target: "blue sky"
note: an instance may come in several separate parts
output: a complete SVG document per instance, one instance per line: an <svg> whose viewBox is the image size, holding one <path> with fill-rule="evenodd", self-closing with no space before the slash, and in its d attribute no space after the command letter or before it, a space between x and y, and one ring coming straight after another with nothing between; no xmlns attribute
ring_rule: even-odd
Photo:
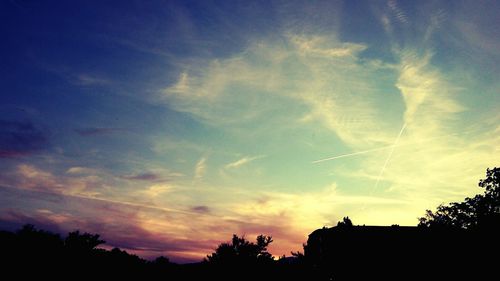
<svg viewBox="0 0 500 281"><path fill-rule="evenodd" d="M500 155L499 72L499 4L494 1L44 1L1 1L0 6L0 98L0 223L8 229L29 222L62 232L76 228L101 233L111 246L118 246L146 257L164 254L178 261L197 261L234 233L254 236L263 232L276 238L271 253L279 255L300 249L308 234L316 228L333 225L344 216L350 216L356 224L385 225L391 224L414 225L426 209L481 192L477 184L487 168L496 166Z"/></svg>

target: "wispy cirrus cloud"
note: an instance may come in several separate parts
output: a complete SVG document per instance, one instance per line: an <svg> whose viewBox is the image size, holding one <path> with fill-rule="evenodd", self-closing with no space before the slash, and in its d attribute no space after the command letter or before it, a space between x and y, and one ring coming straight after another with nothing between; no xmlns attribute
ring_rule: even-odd
<svg viewBox="0 0 500 281"><path fill-rule="evenodd" d="M225 166L226 169L235 169L247 164L253 161L267 157L264 155L258 155L256 156L251 156L253 157L248 156L241 158L233 162L229 163L226 165Z"/></svg>
<svg viewBox="0 0 500 281"><path fill-rule="evenodd" d="M374 141L383 141L390 142L388 138L380 134L381 124L375 117L379 110L373 97L380 91L375 83L366 78L388 71L385 67L381 68L371 63L366 64L358 60L357 55L367 48L362 44L340 42L334 38L318 35L284 34L281 41L273 42L259 42L251 45L242 53L226 59L216 59L207 63L199 62L202 66L191 72L182 71L177 82L162 90L163 99L178 110L188 112L210 123L230 125L258 120L281 108L274 108L280 104L297 104L289 109L288 116L296 119L294 123L319 121L328 129L333 131L345 141L353 144ZM240 91L234 93L232 85L238 85ZM267 118L268 123L272 121L277 118Z"/></svg>
<svg viewBox="0 0 500 281"><path fill-rule="evenodd" d="M370 49L369 44L344 42L334 35L306 34L287 32L278 40L266 39L250 43L245 50L226 58L206 59L179 71L179 79L162 90L162 98L175 108L189 113L213 126L224 126L226 131L254 138L261 133L271 139L286 127L296 129L319 124L323 130L333 132L332 145L347 147L346 154L359 156L354 160L342 157L345 162L356 163L350 174L337 170L331 173L349 178L350 184L343 183L340 187L346 189L362 175L363 182L358 189L370 194L398 196L402 200L415 197L415 203L398 207L413 215L399 218L408 225L417 215L415 210L429 208L446 189L462 190L474 185L488 165L492 165L492 155L461 150L462 146L470 141L467 131L475 131L472 124L463 131L455 126L469 107L462 100L465 89L471 88L454 73L446 73L435 64L435 50L431 43L433 34L446 19L442 12L431 13L422 25L394 1L386 6L386 29L391 29L391 54L394 60L389 62L365 57L364 53ZM475 170L474 174L466 182L445 176L441 180L435 171L437 165L447 167L454 172L439 171L444 175L457 173L461 170ZM262 123L262 130L242 131L238 128L250 122ZM248 156L224 165L225 169L236 168L248 163ZM457 161L458 155L475 158L478 165ZM406 36L412 29L422 32L415 37ZM492 140L487 142L488 152L495 146ZM409 174L421 180L411 182ZM452 181L463 187L452 188ZM286 109L280 108L280 104L287 104ZM370 222L374 217L363 216ZM271 111L283 113L271 115Z"/></svg>
<svg viewBox="0 0 500 281"><path fill-rule="evenodd" d="M204 177L206 170L207 166L206 164L207 158L205 157L201 157L196 164L194 170L194 179L196 180L200 180Z"/></svg>
<svg viewBox="0 0 500 281"><path fill-rule="evenodd" d="M388 6L397 20L401 23L406 24L408 24L408 18L406 14L398 5L396 0L389 0L387 3Z"/></svg>
<svg viewBox="0 0 500 281"><path fill-rule="evenodd" d="M85 73L80 74L76 75L75 83L79 85L86 86L105 85L109 85L113 82L110 80L96 75L92 75Z"/></svg>

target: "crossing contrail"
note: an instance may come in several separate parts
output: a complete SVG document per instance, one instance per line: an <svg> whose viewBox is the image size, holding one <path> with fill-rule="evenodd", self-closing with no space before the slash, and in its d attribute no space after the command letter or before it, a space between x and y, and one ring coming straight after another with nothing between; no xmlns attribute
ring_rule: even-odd
<svg viewBox="0 0 500 281"><path fill-rule="evenodd" d="M347 157L363 154L369 153L372 152L379 151L387 149L392 148L395 146L393 145L389 145L391 146L386 146L368 150L362 151L346 154L335 156L318 160L316 160L312 162L310 162L314 164L318 163L331 160Z"/></svg>
<svg viewBox="0 0 500 281"><path fill-rule="evenodd" d="M372 194L374 190L378 187L378 185L389 162L397 145L402 134L406 127L406 123L404 123L395 141L383 166L377 178L376 182L374 186L370 192L370 194Z"/></svg>
<svg viewBox="0 0 500 281"><path fill-rule="evenodd" d="M416 145L431 141L437 139L452 136L467 134L475 130L469 130L467 131L458 133L454 133L435 137L430 138L418 141L414 141L401 144L397 143L392 145L384 146L367 150L354 152L345 154L338 155L326 158L313 161L310 163L314 164L346 157L348 157L365 154L372 152L380 151L397 147L403 146Z"/></svg>

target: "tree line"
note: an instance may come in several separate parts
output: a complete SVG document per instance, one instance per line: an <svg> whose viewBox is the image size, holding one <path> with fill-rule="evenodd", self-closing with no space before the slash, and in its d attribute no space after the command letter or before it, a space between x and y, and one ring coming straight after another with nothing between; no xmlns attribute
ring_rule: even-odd
<svg viewBox="0 0 500 281"><path fill-rule="evenodd" d="M109 250L98 247L105 243L98 234L74 231L63 237L58 234L38 229L32 225L26 225L16 232L0 231L0 257L4 275L13 274L18 278L49 278L54 279L83 278L129 278L175 280L194 280L198 279L217 280L350 280L380 278L395 280L405 279L405 274L426 279L430 276L446 278L467 276L473 278L493 272L499 251L500 201L500 167L486 170L486 178L479 181L479 186L484 189L483 193L461 201L438 206L436 211L427 210L416 227L400 227L396 225L385 227L355 226L347 216L336 227L319 229L310 234L303 252L292 252L292 256L275 259L267 248L273 241L272 236L258 235L254 242L234 234L230 241L221 244L201 262L192 264L174 264L166 257L162 256L150 261L116 248ZM492 259L485 255L485 251L496 257Z"/></svg>

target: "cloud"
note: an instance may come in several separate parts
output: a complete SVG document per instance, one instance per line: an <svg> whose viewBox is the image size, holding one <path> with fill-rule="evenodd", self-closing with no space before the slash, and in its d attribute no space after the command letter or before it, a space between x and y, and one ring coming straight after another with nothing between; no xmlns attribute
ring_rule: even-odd
<svg viewBox="0 0 500 281"><path fill-rule="evenodd" d="M104 211L109 215L114 214L118 219L109 219L102 217L96 217L92 220L85 220L77 216L67 213L60 213L47 210L43 211L39 210L29 214L20 211L10 210L4 210L0 216L0 228L13 231L18 229L23 225L27 223L33 224L38 228L61 234L64 237L68 232L76 230L93 233L98 233L106 242L105 246L110 247L118 247L132 253L138 254L146 258L154 258L161 255L166 255L172 260L178 262L186 262L201 261L203 255L199 254L195 259L190 255L184 255L181 253L188 253L194 251L204 251L209 252L211 247L207 244L213 244L215 248L215 242L203 240L176 238L172 238L149 231L136 224L138 219L136 214L128 214L129 218L126 220L121 219L125 214L124 210L120 209L115 209L111 211L100 204L95 202L90 202L90 205L97 210Z"/></svg>
<svg viewBox="0 0 500 281"><path fill-rule="evenodd" d="M174 140L168 137L152 137L152 143L153 143L151 148L155 153L162 154L169 154L175 151L192 151L198 153L205 151L207 149L202 145L198 144L185 140Z"/></svg>
<svg viewBox="0 0 500 281"><path fill-rule="evenodd" d="M260 159L266 157L265 155L257 155L259 156L248 157L244 157L228 164L226 165L225 166L226 169L235 169L247 164L255 160Z"/></svg>
<svg viewBox="0 0 500 281"><path fill-rule="evenodd" d="M195 206L191 208L192 211L202 213L210 213L211 211L209 207L208 206L200 205L199 206Z"/></svg>
<svg viewBox="0 0 500 281"><path fill-rule="evenodd" d="M14 180L17 180L16 185L23 188L32 189L45 189L49 190L60 191L64 190L64 185L52 174L43 170L39 169L32 165L22 164L17 166L16 174Z"/></svg>
<svg viewBox="0 0 500 281"><path fill-rule="evenodd" d="M400 91L405 103L406 108L404 118L406 123L411 125L415 118L423 118L428 119L433 123L439 122L451 114L460 112L466 109L455 101L452 96L454 88L447 84L440 73L430 65L431 53L427 53L421 57L417 55L415 51L407 50L401 51L401 62L399 75L396 86Z"/></svg>
<svg viewBox="0 0 500 281"><path fill-rule="evenodd" d="M178 80L162 90L161 99L176 110L191 113L202 121L218 126L224 125L229 129L237 130L242 125L252 122L265 122L269 125L261 129L268 134L271 126L274 131L291 126L302 126L307 123L318 122L337 134L344 141L353 145L366 145L374 142L390 144L392 138L380 133L384 128L384 122L379 122L377 115L383 110L377 106L378 101L373 97L380 96L381 88L378 84L391 70L380 64L360 61L357 56L368 47L362 44L342 42L331 36L286 33L278 40L259 41L251 44L242 52L227 58L196 62L196 66L186 67L191 71L182 70ZM286 112L285 116L275 112Z"/></svg>
<svg viewBox="0 0 500 281"><path fill-rule="evenodd" d="M404 200L383 197L363 195L355 195L347 194L339 190L336 183L334 183L316 191L291 193L289 192L263 192L259 193L255 200L248 200L245 202L238 202L229 208L243 217L262 218L258 221L267 221L267 216L285 215L288 217L289 231L296 231L306 233L324 225L331 225L335 224L338 217L334 214L346 214L348 209L352 215L360 220L361 212L353 212L353 206L360 206L364 204L370 206L400 206L409 203Z"/></svg>
<svg viewBox="0 0 500 281"><path fill-rule="evenodd" d="M95 174L99 173L99 171L95 169L86 167L76 166L74 167L70 167L66 172L67 174L76 175Z"/></svg>
<svg viewBox="0 0 500 281"><path fill-rule="evenodd" d="M83 73L76 76L76 80L75 83L79 85L86 86L103 85L107 85L111 84L111 81L107 79L100 77L88 74Z"/></svg>
<svg viewBox="0 0 500 281"><path fill-rule="evenodd" d="M53 173L35 166L26 164L20 164L13 170L5 172L0 178L0 185L6 188L23 190L35 192L40 192L39 196L55 196L58 198L77 198L83 200L89 200L109 203L138 208L142 208L164 212L173 212L190 213L188 209L160 207L153 202L155 198L164 193L169 192L175 189L172 185L158 183L151 185L138 185L134 183L130 186L128 180L123 180L119 177L115 177L105 171L100 171L96 174L77 173L79 169L72 169L74 173L57 175Z"/></svg>
<svg viewBox="0 0 500 281"><path fill-rule="evenodd" d="M355 195L339 190L335 182L318 190L299 192L282 191L284 192L270 191L253 192L244 195L239 192L238 197L245 197L245 201L237 198L235 202L227 203L224 207L226 214L226 220L229 220L229 229L237 228L239 232L251 236L262 234L272 235L276 241L271 249L273 254L288 254L290 250L300 250L300 245L307 240L307 234L322 226L333 226L344 216L349 215L357 222L369 224L377 219L385 221L389 224L397 215L381 218L375 218L363 210L363 205L367 208L383 209L388 212L407 207L412 202L388 197Z"/></svg>
<svg viewBox="0 0 500 281"><path fill-rule="evenodd" d="M396 200L346 196L338 193L335 183L317 192L307 192L294 194L275 192L244 192L236 190L220 190L226 200L215 202L216 208L212 208L205 205L194 205L185 210L167 207L174 206L172 202L182 201L185 196L192 197L191 191L166 185L154 185L130 195L133 199L124 202L121 194L91 195L63 189L67 185L79 183L53 175L31 166L23 166L17 176L26 178L18 181L25 184L14 187L1 189L3 204L2 213L6 214L5 208L14 208L20 199L31 207L17 212L24 215L3 217L4 221L17 221L19 225L28 222L33 222L56 227L64 231L76 229L100 233L110 246L118 246L144 257L154 257L162 254L178 261L198 261L213 250L224 239L229 239L232 233L253 237L259 234L273 235L276 241L271 249L276 255L288 253L291 249L299 250L302 243L306 241L305 235L319 225L329 224L333 218L331 214L341 206L350 205L357 205L361 202L371 202L375 204L399 204ZM41 189L29 184L33 182L51 185L51 189ZM56 203L51 199L55 193L61 195ZM200 191L202 197L206 197L211 191ZM182 204L189 205L198 200L192 199ZM36 192L36 196L25 196ZM167 191L169 196L161 196Z"/></svg>
<svg viewBox="0 0 500 281"><path fill-rule="evenodd" d="M66 173L57 175L45 169L42 169L34 165L26 164L20 164L11 169L5 171L3 177L0 177L0 184L2 185L29 190L34 190L64 195L94 196L109 192L109 186L116 183L113 177L103 171L98 171L94 169L79 167L73 167L67 170Z"/></svg>
<svg viewBox="0 0 500 281"><path fill-rule="evenodd" d="M405 12L398 6L397 1L393 0L389 0L387 3L388 6L393 13L394 17L400 22L404 24L408 24L408 18Z"/></svg>
<svg viewBox="0 0 500 281"><path fill-rule="evenodd" d="M291 250L300 250L301 244L305 242L307 233L324 225L333 226L343 216L348 215L357 223L373 223L416 222L414 215L416 211L424 211L420 197L395 197L389 193L371 196L351 194L348 190L342 190L335 182L320 189L300 192L279 191L262 191L221 188L198 191L199 198L193 198L192 189L160 184L132 193L127 201L123 199L123 194L110 194L103 196L88 195L56 189L50 192L58 192L63 196L56 202L51 199L52 195L43 189L27 190L1 188L2 208L1 213L6 214L5 208L18 206L19 199L32 208L21 212L24 216L19 215L8 218L2 217L4 221L16 221L20 224L27 222L40 222L44 225L51 225L66 231L78 228L82 230L100 233L111 247L117 246L144 257L151 257L165 255L176 261L199 261L233 233L244 235L250 239L259 234L272 235L275 239L270 251L276 255L287 254ZM66 184L70 184L65 179L52 177L50 173L29 166L24 168L22 175L34 182L57 180ZM214 207L200 204L200 198L210 198ZM394 179L393 170L388 168L385 175L390 179ZM192 206L185 209L177 209L175 202L180 202L182 206ZM6 192L10 193L19 192L17 197L5 196ZM400 165L401 158L395 153L394 161ZM51 182L61 188L64 184ZM409 214L403 210L413 210ZM163 196L167 191L169 196Z"/></svg>
<svg viewBox="0 0 500 281"><path fill-rule="evenodd" d="M179 77L178 81L173 85L169 87L164 90L166 94L189 94L189 88L188 73L186 72L182 72Z"/></svg>
<svg viewBox="0 0 500 281"><path fill-rule="evenodd" d="M93 136L104 135L117 133L126 131L126 129L120 128L108 128L100 127L96 127L94 128L89 128L75 129L75 132L84 137Z"/></svg>
<svg viewBox="0 0 500 281"><path fill-rule="evenodd" d="M334 147L343 147L345 153L359 156L330 163L335 170L328 172L329 165L311 165L332 175L342 177L339 190L355 190L359 195L356 199L366 214L357 211L358 217L370 222L394 219L401 224L413 224L420 211L432 207L437 198L453 200L478 191L472 188L488 166L494 165L494 141L473 124L463 126L470 102L466 102L470 93L476 93L476 89L462 80L464 72L450 72L439 67L439 58L431 41L444 16L440 9L419 21L410 21L409 16L395 1L387 5L389 15L384 15L386 27L397 32L389 36L390 55L392 59L385 61L371 58L370 47L367 43L342 42L335 34L322 34L285 32L277 39L249 40L249 45L241 51L227 57L198 60L179 69L179 79L162 90L162 100L177 110L190 113L197 119L224 130L234 136L271 143L281 140L278 136L311 128L334 133L327 141ZM234 169L250 162L250 155L224 165L224 169ZM374 197L399 198L402 204L382 200L376 205L368 196L373 189ZM474 171L464 180L453 178L453 174L463 174L459 171ZM312 144L313 149L328 151L328 146ZM405 128L395 146L395 139L403 125ZM470 130L477 134L477 139L471 140ZM275 185L288 186L285 179ZM476 159L476 163L461 160L466 159ZM474 148L483 145L484 152ZM333 214L345 209L332 209ZM354 200L354 194L344 200ZM401 213L393 214L398 207ZM286 149L297 149L292 145ZM287 146L286 142L278 145Z"/></svg>
<svg viewBox="0 0 500 281"><path fill-rule="evenodd" d="M198 180L202 179L205 174L206 170L206 157L201 157L195 166L194 177L197 181Z"/></svg>
<svg viewBox="0 0 500 281"><path fill-rule="evenodd" d="M144 173L134 174L121 176L121 178L129 180L149 181L161 181L162 179L159 175L154 173L148 172Z"/></svg>
<svg viewBox="0 0 500 281"><path fill-rule="evenodd" d="M499 60L500 52L499 30L495 27L498 25L498 3L484 1L480 4L476 3L464 2L457 3L453 13L450 15L453 27L457 29L457 33L448 34L453 41L454 47L468 56L473 62L478 64L478 69L481 73L493 70L491 74L494 76L496 68L489 67L495 67Z"/></svg>
<svg viewBox="0 0 500 281"><path fill-rule="evenodd" d="M52 193L37 190L31 191L14 188L7 189L1 188L2 200L8 200L2 203L0 225L12 228L27 223L32 223L43 228L64 233L76 229L83 231L98 233L106 240L109 247L118 247L147 258L165 255L175 261L186 262L200 261L205 255L210 253L221 242L226 239L230 239L231 233L245 234L251 236L263 233L275 236L282 244L272 248L280 253L289 253L289 248L298 249L304 240L303 235L293 236L292 246L287 235L289 218L279 215L271 214L265 218L244 213L229 215L215 212L206 205L196 205L185 212L179 212L165 208L143 205L139 203L126 202L75 195L65 195L56 202L48 201ZM6 209L16 207L19 200L29 203L32 209ZM37 192L36 196L24 196L33 192ZM69 211L66 206L72 206ZM159 186L156 190L164 188Z"/></svg>
<svg viewBox="0 0 500 281"><path fill-rule="evenodd" d="M153 185L144 190L143 193L147 195L150 198L155 198L161 194L172 191L173 189L174 188L170 185L162 184L156 184L154 185Z"/></svg>
<svg viewBox="0 0 500 281"><path fill-rule="evenodd" d="M12 209L8 210L2 209L0 216L0 229L10 231L16 231L20 229L23 225L27 224L31 224L36 226L37 228L58 233L63 234L61 229L59 225L61 222L61 220L48 217L46 215L52 215L52 213L41 214L43 212L39 212L38 216L30 216L18 211Z"/></svg>
<svg viewBox="0 0 500 281"><path fill-rule="evenodd" d="M325 36L321 36L317 35L309 36L289 35L289 39L291 43L295 46L300 54L304 55L308 55L320 57L333 58L338 58L354 56L366 49L366 45L351 43L343 43L331 44Z"/></svg>
<svg viewBox="0 0 500 281"><path fill-rule="evenodd" d="M0 158L16 158L30 155L41 151L48 146L48 142L46 134L42 129L38 128L32 123L28 121L23 122L21 121L14 121L0 120Z"/></svg>

